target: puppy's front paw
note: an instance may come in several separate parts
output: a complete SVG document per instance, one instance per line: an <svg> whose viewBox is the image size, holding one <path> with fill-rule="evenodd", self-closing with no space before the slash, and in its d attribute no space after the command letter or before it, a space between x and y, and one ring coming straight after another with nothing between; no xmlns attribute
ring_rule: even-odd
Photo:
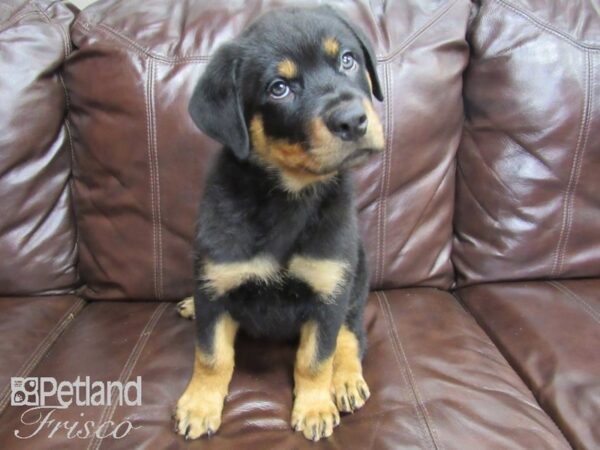
<svg viewBox="0 0 600 450"><path fill-rule="evenodd" d="M185 436L186 440L191 439L195 439L203 435L211 436L220 428L224 398L219 394L202 389L198 390L190 390L188 389L179 400L175 412L175 431L179 434Z"/></svg>
<svg viewBox="0 0 600 450"><path fill-rule="evenodd" d="M194 301L193 297L189 297L177 303L177 310L180 316L186 319L190 319L191 320L195 319L195 310Z"/></svg>
<svg viewBox="0 0 600 450"><path fill-rule="evenodd" d="M359 372L342 371L334 372L332 383L332 392L336 402L339 412L353 412L362 407L370 396L370 392L367 384L362 376Z"/></svg>
<svg viewBox="0 0 600 450"><path fill-rule="evenodd" d="M294 431L302 431L304 437L310 440L317 441L322 437L326 438L332 435L334 427L340 424L340 419L338 410L328 394L324 393L320 395L299 395L294 402L291 424Z"/></svg>

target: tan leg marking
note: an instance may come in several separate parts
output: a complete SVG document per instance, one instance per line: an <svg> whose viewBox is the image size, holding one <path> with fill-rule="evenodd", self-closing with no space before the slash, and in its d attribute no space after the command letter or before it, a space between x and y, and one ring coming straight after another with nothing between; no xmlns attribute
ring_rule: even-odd
<svg viewBox="0 0 600 450"><path fill-rule="evenodd" d="M342 261L326 259L316 259L303 256L297 255L292 257L288 269L289 273L308 284L324 301L328 303L332 302L342 286L348 269L348 264Z"/></svg>
<svg viewBox="0 0 600 450"><path fill-rule="evenodd" d="M333 359L333 378L331 387L331 391L335 399L337 407L340 412L352 412L363 406L370 395L369 388L362 375L362 366L359 355L359 343L355 335L344 324L338 335L335 353Z"/></svg>
<svg viewBox="0 0 600 450"><path fill-rule="evenodd" d="M212 355L204 354L197 346L195 353L194 371L191 379L184 393L178 401L175 414L176 424L176 432L188 439L195 439L205 434L212 435L220 427L223 405L233 372L234 364L234 341L238 326L228 313L224 313L215 326L213 350Z"/></svg>
<svg viewBox="0 0 600 450"><path fill-rule="evenodd" d="M329 437L333 432L333 428L340 423L339 412L332 400L330 389L332 380L333 356L321 362L316 362L317 340L317 325L313 322L308 322L301 327L300 343L296 358L294 373L295 386L294 391L295 397L292 414L291 424L295 431L302 431L305 438L317 441L322 437Z"/></svg>
<svg viewBox="0 0 600 450"><path fill-rule="evenodd" d="M220 296L231 290L240 286L246 282L252 280L258 280L267 283L277 281L279 274L279 267L276 261L272 257L259 255L247 261L242 262L222 263L215 263L208 260L204 263L200 277L206 281L208 287Z"/></svg>
<svg viewBox="0 0 600 450"><path fill-rule="evenodd" d="M191 320L195 319L195 312L194 301L193 297L189 297L177 303L177 310L180 316L186 319L190 319Z"/></svg>

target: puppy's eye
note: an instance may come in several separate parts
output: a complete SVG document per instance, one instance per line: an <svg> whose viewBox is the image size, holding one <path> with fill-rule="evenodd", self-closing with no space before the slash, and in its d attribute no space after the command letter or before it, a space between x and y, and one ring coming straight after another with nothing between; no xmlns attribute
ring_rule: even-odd
<svg viewBox="0 0 600 450"><path fill-rule="evenodd" d="M275 99L281 99L286 97L291 93L289 85L285 81L281 80L275 80L270 84L268 88L268 92L271 97Z"/></svg>
<svg viewBox="0 0 600 450"><path fill-rule="evenodd" d="M357 67L357 63L355 58L352 52L345 52L341 57L341 67L343 70L350 71L356 68Z"/></svg>

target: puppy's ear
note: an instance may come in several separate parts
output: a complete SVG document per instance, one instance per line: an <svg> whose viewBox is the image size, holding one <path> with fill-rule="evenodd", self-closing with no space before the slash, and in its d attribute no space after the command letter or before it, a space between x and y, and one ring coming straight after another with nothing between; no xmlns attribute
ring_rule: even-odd
<svg viewBox="0 0 600 450"><path fill-rule="evenodd" d="M343 15L328 5L321 6L322 9L334 16L348 27L359 41L363 52L366 63L368 73L370 77L372 86L372 93L379 101L383 101L384 98L380 83L376 69L376 56L368 38L366 36L359 28L355 26Z"/></svg>
<svg viewBox="0 0 600 450"><path fill-rule="evenodd" d="M239 78L239 69L241 53L239 47L233 44L226 44L215 53L195 88L189 104L188 110L196 126L206 134L230 149L240 159L246 159L249 154L249 138L242 108L242 101L240 97Z"/></svg>

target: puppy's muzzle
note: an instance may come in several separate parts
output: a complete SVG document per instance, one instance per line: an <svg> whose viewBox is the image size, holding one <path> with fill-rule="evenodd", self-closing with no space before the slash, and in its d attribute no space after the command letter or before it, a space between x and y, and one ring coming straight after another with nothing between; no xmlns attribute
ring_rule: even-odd
<svg viewBox="0 0 600 450"><path fill-rule="evenodd" d="M368 118L362 102L357 99L346 101L340 104L326 115L325 122L331 133L345 141L355 141L363 137L366 133L368 126Z"/></svg>

